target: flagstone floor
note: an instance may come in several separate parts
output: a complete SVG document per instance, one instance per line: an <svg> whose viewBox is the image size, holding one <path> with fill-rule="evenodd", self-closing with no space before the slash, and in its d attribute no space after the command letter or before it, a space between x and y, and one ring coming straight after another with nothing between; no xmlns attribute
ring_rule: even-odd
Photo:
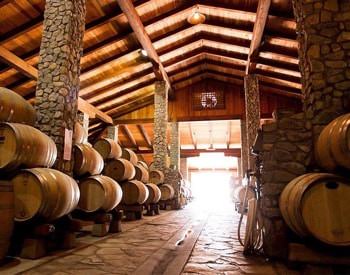
<svg viewBox="0 0 350 275"><path fill-rule="evenodd" d="M242 253L242 249L237 238L237 231L238 215L233 212L233 205L228 204L214 209L191 203L185 209L177 211L162 211L161 216L147 217L140 221L124 223L124 229L122 233L110 235L102 239L91 237L87 240L83 239L84 247L34 261L20 259L20 265L0 269L0 274L36 274L40 275L53 274L57 275L70 274L78 275L109 274L181 274L247 274L259 274L263 275L276 274L299 274L298 272L287 269L284 265L267 262L261 257L246 258Z"/></svg>

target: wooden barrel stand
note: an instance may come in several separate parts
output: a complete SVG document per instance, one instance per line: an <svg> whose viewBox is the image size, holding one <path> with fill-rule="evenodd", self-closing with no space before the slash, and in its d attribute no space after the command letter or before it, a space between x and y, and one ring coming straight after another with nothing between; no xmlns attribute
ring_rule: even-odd
<svg viewBox="0 0 350 275"><path fill-rule="evenodd" d="M112 218L109 229L109 233L117 233L122 232L122 224L123 212L120 210L114 209L111 211L112 217Z"/></svg>
<svg viewBox="0 0 350 275"><path fill-rule="evenodd" d="M130 221L139 220L143 218L143 206L142 204L138 204L130 205L121 204L117 206L117 210L122 210L126 221Z"/></svg>
<svg viewBox="0 0 350 275"><path fill-rule="evenodd" d="M176 198L171 198L173 199L163 200L159 201L159 205L161 210L174 210L179 209L178 203Z"/></svg>
<svg viewBox="0 0 350 275"><path fill-rule="evenodd" d="M92 225L91 235L93 236L100 237L106 236L109 232L110 224L113 218L112 219L112 214L101 210L102 211L92 212L85 212L81 210L75 210L72 214L79 224L80 223L81 228L88 225Z"/></svg>
<svg viewBox="0 0 350 275"><path fill-rule="evenodd" d="M145 204L146 214L146 216L151 216L160 215L160 207L159 203L152 203L148 204Z"/></svg>

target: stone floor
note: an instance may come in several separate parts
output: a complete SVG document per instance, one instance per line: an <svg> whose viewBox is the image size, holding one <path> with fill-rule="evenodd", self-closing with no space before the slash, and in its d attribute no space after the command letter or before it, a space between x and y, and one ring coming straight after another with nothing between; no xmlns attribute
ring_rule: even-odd
<svg viewBox="0 0 350 275"><path fill-rule="evenodd" d="M69 274L77 275L82 274L177 274L228 274L300 274L294 271L289 270L281 264L266 263L263 258L258 257L246 258L242 253L242 249L236 236L238 216L233 211L233 206L229 204L215 209L208 208L192 203L183 210L177 211L163 211L161 215L156 217L147 217L141 221L131 222L124 224L124 232L111 235L106 238L100 239L90 237L89 241L80 240L85 243L84 247L35 261L20 260L20 264L10 267L4 267L0 270L0 274L54 274L58 275Z"/></svg>

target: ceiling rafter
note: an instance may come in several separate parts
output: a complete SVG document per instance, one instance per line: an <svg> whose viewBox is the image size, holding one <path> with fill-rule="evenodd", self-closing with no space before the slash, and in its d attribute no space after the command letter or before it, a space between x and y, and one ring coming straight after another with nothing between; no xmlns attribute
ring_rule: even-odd
<svg viewBox="0 0 350 275"><path fill-rule="evenodd" d="M124 125L119 125L119 128L125 137L129 140L132 145L132 147L137 149L138 147L137 143L135 139L130 130L126 124L122 124Z"/></svg>
<svg viewBox="0 0 350 275"><path fill-rule="evenodd" d="M24 74L34 80L38 80L38 70L5 48L0 45L0 58L12 66L16 68ZM78 109L83 112L87 113L91 118L97 117L105 122L110 124L113 123L112 118L81 98L78 98Z"/></svg>
<svg viewBox="0 0 350 275"><path fill-rule="evenodd" d="M151 59L155 75L157 79L165 81L170 89L169 92L169 96L172 94L171 89L171 84L167 74L157 53L148 34L147 33L143 24L135 8L130 0L117 0L120 7L128 19L130 25L143 48L147 53L148 57Z"/></svg>
<svg viewBox="0 0 350 275"><path fill-rule="evenodd" d="M245 72L246 74L250 74L254 71L256 62L259 55L259 49L261 45L265 27L269 13L270 6L271 4L271 0L259 0L256 15L256 19L254 24L252 40L251 41L248 57L247 62L247 66Z"/></svg>
<svg viewBox="0 0 350 275"><path fill-rule="evenodd" d="M150 138L143 125L142 124L138 124L137 127L143 138L149 148L152 148L152 143Z"/></svg>

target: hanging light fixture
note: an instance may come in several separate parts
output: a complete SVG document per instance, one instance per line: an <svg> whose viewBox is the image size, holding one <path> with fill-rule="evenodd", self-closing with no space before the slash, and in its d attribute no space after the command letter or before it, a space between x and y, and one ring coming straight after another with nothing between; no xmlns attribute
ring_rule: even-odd
<svg viewBox="0 0 350 275"><path fill-rule="evenodd" d="M206 18L204 14L203 14L199 11L199 7L197 6L195 10L191 13L187 19L187 20L190 24L195 25L199 24L204 23L204 22Z"/></svg>

